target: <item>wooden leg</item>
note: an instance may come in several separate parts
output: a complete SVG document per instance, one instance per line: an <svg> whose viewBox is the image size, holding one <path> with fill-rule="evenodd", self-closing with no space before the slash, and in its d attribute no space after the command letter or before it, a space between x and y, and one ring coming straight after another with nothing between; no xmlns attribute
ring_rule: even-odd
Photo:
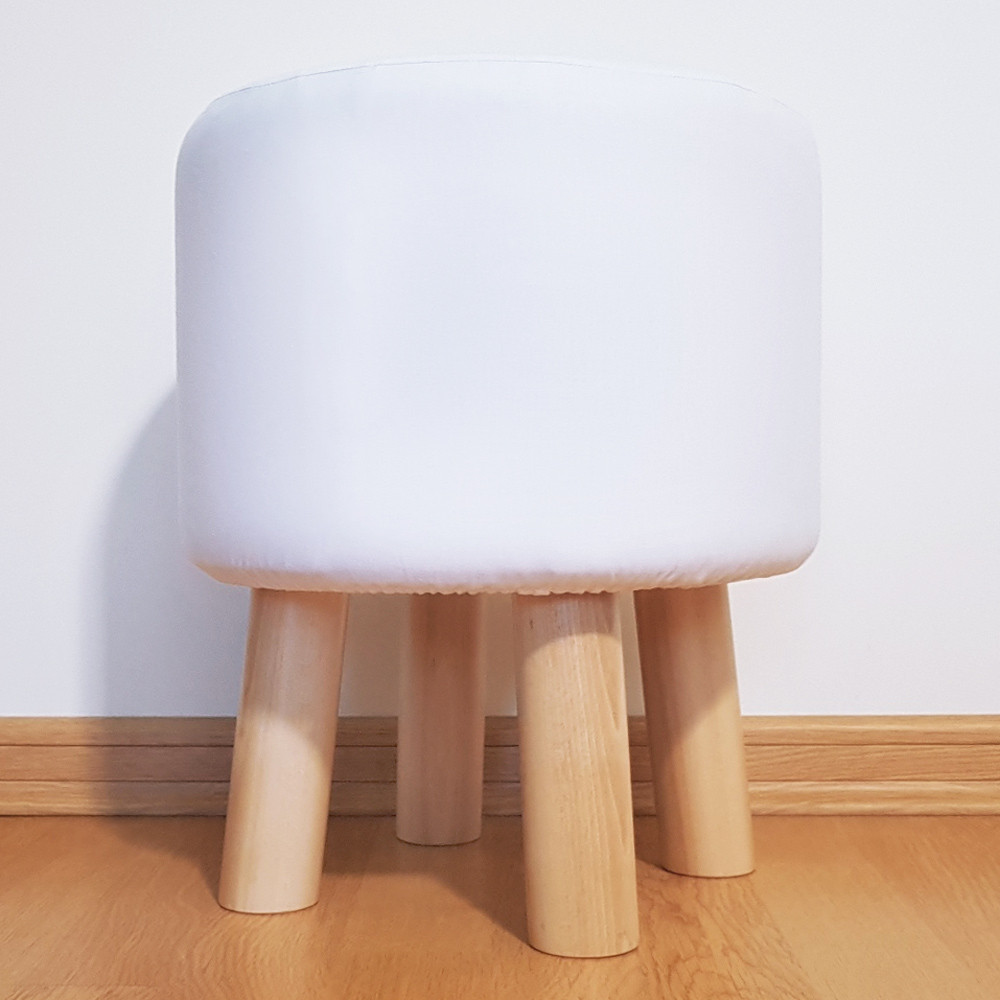
<svg viewBox="0 0 1000 1000"><path fill-rule="evenodd" d="M403 669L399 715L396 832L401 841L425 845L459 844L477 839L481 835L484 738L484 674L481 647L480 597L468 594L448 595L414 595L410 599L410 648Z"/></svg>
<svg viewBox="0 0 1000 1000"><path fill-rule="evenodd" d="M270 913L302 909L317 902L329 806L347 607L346 595L258 590L253 593L242 698L237 723L218 902L228 909L252 913Z"/></svg>
<svg viewBox="0 0 1000 1000"><path fill-rule="evenodd" d="M727 588L723 585L690 590L656 590L635 592L635 606L656 807L659 819L662 867L681 874L719 877L745 874L753 870L753 850L742 725L737 688Z"/></svg>
<svg viewBox="0 0 1000 1000"><path fill-rule="evenodd" d="M562 956L593 957L620 954L638 946L638 917L627 721L618 611L614 594L514 597L515 636L519 661L518 684L528 933L530 944L542 951Z"/></svg>

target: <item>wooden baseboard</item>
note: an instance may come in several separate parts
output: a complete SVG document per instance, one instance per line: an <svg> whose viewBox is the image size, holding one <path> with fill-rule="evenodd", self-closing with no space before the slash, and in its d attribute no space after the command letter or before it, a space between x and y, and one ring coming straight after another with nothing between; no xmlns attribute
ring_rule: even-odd
<svg viewBox="0 0 1000 1000"><path fill-rule="evenodd" d="M757 814L1000 814L1000 716L746 717L745 734L752 807ZM132 718L0 718L0 815L217 815L225 812L234 725L232 718ZM391 815L395 804L395 718L341 718L334 772L333 815ZM489 717L486 729L484 811L489 815L517 815L520 809L516 718ZM644 719L630 719L634 805L638 815L652 814L652 795Z"/></svg>

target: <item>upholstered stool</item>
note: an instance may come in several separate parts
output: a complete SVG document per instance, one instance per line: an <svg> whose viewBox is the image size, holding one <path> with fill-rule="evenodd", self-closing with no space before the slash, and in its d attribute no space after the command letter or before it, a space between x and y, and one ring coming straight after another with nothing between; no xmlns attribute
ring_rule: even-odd
<svg viewBox="0 0 1000 1000"><path fill-rule="evenodd" d="M239 90L214 102L192 128L181 151L177 188L178 302L183 521L192 560L219 580L254 589L244 689L237 729L219 901L233 910L272 912L309 906L317 897L329 800L347 594L411 593L411 654L404 671L399 740L398 834L416 844L473 840L480 830L483 724L478 594L506 591L514 595L529 939L538 949L564 955L607 955L634 948L638 935L626 710L615 592L634 589L664 867L691 875L730 876L752 868L749 814L725 583L793 570L813 548L818 526L818 179L814 147L805 125L789 109L732 84L644 71L539 61L466 60L377 65L305 75Z"/></svg>

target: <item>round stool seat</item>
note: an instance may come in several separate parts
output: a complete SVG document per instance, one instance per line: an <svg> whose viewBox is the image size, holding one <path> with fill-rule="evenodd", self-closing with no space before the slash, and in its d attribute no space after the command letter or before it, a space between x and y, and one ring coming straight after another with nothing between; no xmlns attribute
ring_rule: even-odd
<svg viewBox="0 0 1000 1000"><path fill-rule="evenodd" d="M818 530L819 189L815 147L802 119L783 106L732 84L651 72L550 62L468 60L377 65L305 75L239 90L212 103L185 139L177 175L178 317L182 511L191 558L219 580L259 588L356 592L575 592L698 586L789 571L811 552Z"/></svg>

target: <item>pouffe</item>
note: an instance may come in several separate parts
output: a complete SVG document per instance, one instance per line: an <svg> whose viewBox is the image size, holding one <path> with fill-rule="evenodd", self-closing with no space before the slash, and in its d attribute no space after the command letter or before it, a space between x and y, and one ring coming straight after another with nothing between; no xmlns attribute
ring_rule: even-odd
<svg viewBox="0 0 1000 1000"><path fill-rule="evenodd" d="M246 912L288 911L315 903L322 869L348 594L411 593L411 652L403 672L399 733L397 833L413 843L459 843L479 836L482 791L483 687L478 594L513 593L529 941L540 950L573 957L623 953L638 941L628 740L616 591L634 591L663 866L689 875L726 876L752 869L751 833L726 583L792 571L811 553L818 532L819 190L816 150L805 123L785 106L730 83L620 67L509 59L460 59L371 65L307 74L248 87L214 101L186 135L177 172L177 290L182 520L190 558L218 580L254 589L219 893L221 905Z"/></svg>

